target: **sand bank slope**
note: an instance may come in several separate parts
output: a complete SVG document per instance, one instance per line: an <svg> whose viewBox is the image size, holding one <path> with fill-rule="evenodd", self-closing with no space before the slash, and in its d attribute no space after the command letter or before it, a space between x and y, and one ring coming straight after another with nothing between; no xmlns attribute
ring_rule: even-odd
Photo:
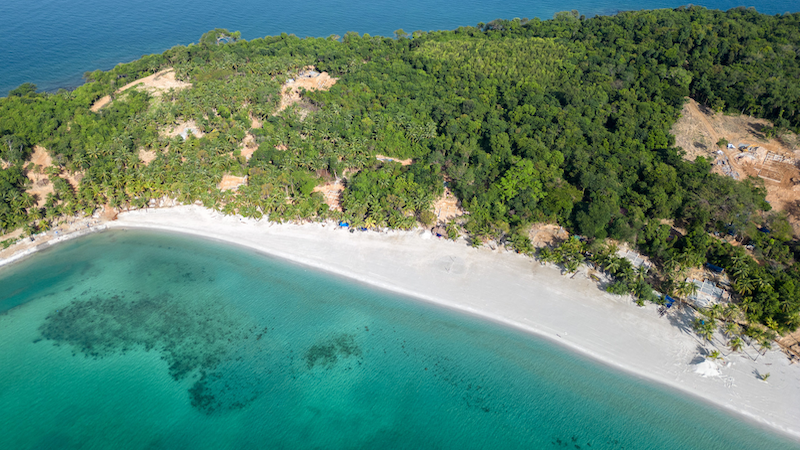
<svg viewBox="0 0 800 450"><path fill-rule="evenodd" d="M635 307L628 299L607 294L585 277L566 278L557 270L516 254L467 247L464 243L427 238L418 232L348 232L331 224L279 225L227 216L197 206L184 206L170 209L144 210L121 214L109 227L141 227L185 232L235 243L447 306L477 314L545 336L615 366L687 391L800 438L800 365L791 365L782 353L773 350L757 358L754 349L731 355L717 376L704 376L696 371L704 344L690 332L687 317L660 318L652 305L643 308ZM757 380L755 372L772 374L768 383Z"/></svg>

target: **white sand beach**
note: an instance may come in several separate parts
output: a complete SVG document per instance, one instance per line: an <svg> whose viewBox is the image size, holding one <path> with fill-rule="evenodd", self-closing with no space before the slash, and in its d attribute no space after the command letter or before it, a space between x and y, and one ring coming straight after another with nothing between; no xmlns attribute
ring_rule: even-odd
<svg viewBox="0 0 800 450"><path fill-rule="evenodd" d="M754 347L746 347L743 352L729 355L721 337L716 342L724 357L717 371L702 362L701 351L713 348L701 340L690 330L688 310L659 318L655 304L637 308L630 298L610 295L585 276L562 276L560 270L512 252L470 247L462 240L456 242L435 238L419 230L406 232L349 232L332 224L278 224L227 216L196 205L121 213L117 220L104 224L109 228L149 228L193 234L248 247L273 255L442 305L475 314L543 336L615 367L690 393L800 440L800 364L790 364L785 354L775 349L759 356ZM768 382L760 381L756 373L771 373Z"/></svg>

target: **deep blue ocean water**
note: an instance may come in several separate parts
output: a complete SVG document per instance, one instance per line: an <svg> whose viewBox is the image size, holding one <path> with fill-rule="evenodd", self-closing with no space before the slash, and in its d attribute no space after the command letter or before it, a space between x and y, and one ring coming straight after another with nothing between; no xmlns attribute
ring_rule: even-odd
<svg viewBox="0 0 800 450"><path fill-rule="evenodd" d="M0 449L338 449L541 449L778 450L800 446L672 390L657 386L578 356L554 344L505 327L232 246L180 235L140 231L116 231L85 237L56 246L0 272Z"/></svg>
<svg viewBox="0 0 800 450"><path fill-rule="evenodd" d="M389 36L399 27L407 31L448 29L485 22L498 18L509 19L520 17L550 19L555 12L575 9L585 15L612 14L621 10L673 8L687 3L677 0L539 0L441 0L437 1L415 0L316 0L294 1L259 0L115 0L3 0L0 4L0 97L23 82L32 82L47 91L74 87L82 83L82 73L99 69L109 69L118 63L131 61L145 54L159 53L173 46L196 42L203 33L216 27L242 31L243 38L249 39L288 32L302 37L340 35L348 31ZM763 13L778 14L800 10L797 0L770 0L759 2L736 0L701 0L692 2L709 8L725 10L741 5L754 6Z"/></svg>

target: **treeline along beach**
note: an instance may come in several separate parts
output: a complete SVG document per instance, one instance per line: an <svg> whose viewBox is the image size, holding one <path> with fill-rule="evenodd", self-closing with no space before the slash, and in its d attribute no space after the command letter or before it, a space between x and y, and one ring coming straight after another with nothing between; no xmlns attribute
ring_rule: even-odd
<svg viewBox="0 0 800 450"><path fill-rule="evenodd" d="M642 301L664 302L654 291L681 297L691 293L684 280L688 271L708 262L731 276L732 308L725 320L742 326L741 332L765 343L800 326L800 253L790 211L773 211L759 178L738 180L714 173L708 157L685 160L670 131L688 97L716 111L765 118L773 123L758 132L790 142L800 130L800 13L767 16L743 7L724 12L691 7L585 18L576 12L561 12L551 20L499 20L449 31L397 33L393 38L350 33L326 38L299 38L286 34L245 41L236 33L216 28L196 43L88 75L88 82L74 90L46 94L25 83L0 101L0 232L38 233L76 215L90 215L101 206L118 211L145 207L164 197L252 217L276 221L336 219L358 228L436 226L447 236L467 235L476 246L488 241L502 242L522 253L535 254L528 232L532 223L553 222L584 239L577 249L562 248L555 261L609 257L608 239L628 243L650 257L655 269L645 274L596 260L613 278L615 292L632 293ZM433 203L446 194L454 196L465 214L455 219L438 215ZM130 82L155 75L138 87ZM8 234L5 246L21 237Z"/></svg>

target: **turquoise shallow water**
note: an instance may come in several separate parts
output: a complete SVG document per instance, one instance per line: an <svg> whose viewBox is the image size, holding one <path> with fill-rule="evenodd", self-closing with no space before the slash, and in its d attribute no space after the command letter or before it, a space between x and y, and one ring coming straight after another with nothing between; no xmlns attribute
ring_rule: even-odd
<svg viewBox="0 0 800 450"><path fill-rule="evenodd" d="M753 449L795 449L799 446L681 394L611 370L547 342L507 328L238 248L185 236L141 231L115 231L69 241L0 272L0 439L2 449L158 449L334 448Z"/></svg>
<svg viewBox="0 0 800 450"><path fill-rule="evenodd" d="M500 18L509 19L520 17L550 19L556 11L576 9L589 17L599 14L612 14L622 10L672 8L689 3L681 0L435 0L406 0L401 2L389 0L307 0L300 2L268 0L118 0L2 0L0 7L0 97L23 82L32 82L49 91L78 86L83 72L110 68L119 63L134 60L144 54L159 53L175 45L197 42L202 33L217 27L241 30L243 38L250 39L287 32L302 36L325 36L352 31L389 36L399 27L408 31L450 29ZM758 2L735 0L699 0L691 2L709 8L725 10L742 5L755 7L766 15L800 11L797 0L769 0Z"/></svg>

